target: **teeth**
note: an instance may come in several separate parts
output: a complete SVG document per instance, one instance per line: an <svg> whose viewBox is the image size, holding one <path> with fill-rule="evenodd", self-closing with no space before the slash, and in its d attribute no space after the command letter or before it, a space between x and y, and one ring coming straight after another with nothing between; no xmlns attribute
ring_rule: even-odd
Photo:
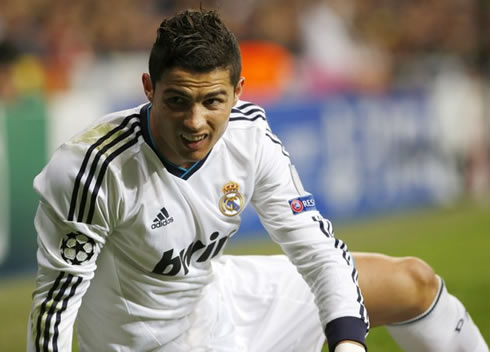
<svg viewBox="0 0 490 352"><path fill-rule="evenodd" d="M191 142L196 142L201 140L205 138L206 136L205 134L201 135L197 135L186 134L182 134L182 137L187 140Z"/></svg>

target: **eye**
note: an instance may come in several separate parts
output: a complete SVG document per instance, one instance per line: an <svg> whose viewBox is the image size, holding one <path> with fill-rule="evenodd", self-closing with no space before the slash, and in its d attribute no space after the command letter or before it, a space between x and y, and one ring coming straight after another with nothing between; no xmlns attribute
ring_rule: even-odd
<svg viewBox="0 0 490 352"><path fill-rule="evenodd" d="M204 101L204 105L205 105L210 108L213 108L218 107L224 102L223 99L216 97L211 97L213 98L209 98Z"/></svg>
<svg viewBox="0 0 490 352"><path fill-rule="evenodd" d="M181 96L172 96L165 99L166 104L170 107L176 109L182 109L188 106L189 104L189 100Z"/></svg>

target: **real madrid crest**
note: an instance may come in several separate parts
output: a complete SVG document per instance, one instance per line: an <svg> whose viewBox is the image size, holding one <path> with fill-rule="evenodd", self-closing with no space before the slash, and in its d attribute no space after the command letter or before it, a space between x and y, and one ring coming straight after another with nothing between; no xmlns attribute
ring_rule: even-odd
<svg viewBox="0 0 490 352"><path fill-rule="evenodd" d="M234 182L229 182L223 186L222 191L224 194L219 201L219 208L222 213L227 216L233 216L238 214L242 210L244 201L242 196L239 192L239 185Z"/></svg>

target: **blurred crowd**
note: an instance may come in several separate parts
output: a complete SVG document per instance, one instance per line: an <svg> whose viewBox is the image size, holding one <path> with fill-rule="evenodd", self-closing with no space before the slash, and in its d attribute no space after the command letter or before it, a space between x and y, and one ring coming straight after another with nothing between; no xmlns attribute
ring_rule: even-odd
<svg viewBox="0 0 490 352"><path fill-rule="evenodd" d="M287 91L321 94L349 90L377 90L408 82L416 85L418 80L435 70L440 59L451 58L457 60L468 69L488 72L488 55L490 51L489 26L489 2L484 0L245 0L238 1L184 0L86 0L73 2L62 0L1 0L0 5L0 40L12 42L21 53L31 55L39 61L46 76L45 87L48 91L67 88L63 77L80 57L107 55L115 51L148 50L154 38L155 29L165 16L188 7L218 8L225 21L243 43L256 42L250 51L251 63L259 55L274 51L273 60L267 60L269 54L261 57L264 66L270 65L270 71L277 70L277 59L285 63L275 77L270 74L264 79L282 82L268 82ZM259 81L261 72L252 72ZM249 52L246 46L244 56L248 59Z"/></svg>
<svg viewBox="0 0 490 352"><path fill-rule="evenodd" d="M490 72L490 1L484 0L223 0L85 0L77 1L55 0L1 0L0 5L0 97L6 98L20 92L39 90L48 95L70 88L70 74L79 62L110 56L114 52L149 51L155 36L155 30L164 17L186 8L216 8L241 43L248 96L260 100L273 101L290 97L319 97L342 93L360 93L374 94L397 89L424 89L429 85L445 100L450 96L472 96L461 104L470 104L478 122L476 129L478 143L477 164L481 166L484 159L488 170L489 100L488 87ZM447 133L457 135L459 129L449 127ZM455 120L464 116L447 114ZM445 108L452 111L450 104Z"/></svg>

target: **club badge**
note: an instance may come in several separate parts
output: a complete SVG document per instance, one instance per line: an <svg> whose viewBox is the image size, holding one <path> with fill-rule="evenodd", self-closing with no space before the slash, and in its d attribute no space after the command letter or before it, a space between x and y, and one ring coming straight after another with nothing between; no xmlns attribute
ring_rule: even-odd
<svg viewBox="0 0 490 352"><path fill-rule="evenodd" d="M222 213L226 216L233 216L239 214L242 209L244 201L242 196L239 192L239 185L234 182L229 182L221 189L224 194L219 201L219 208Z"/></svg>

